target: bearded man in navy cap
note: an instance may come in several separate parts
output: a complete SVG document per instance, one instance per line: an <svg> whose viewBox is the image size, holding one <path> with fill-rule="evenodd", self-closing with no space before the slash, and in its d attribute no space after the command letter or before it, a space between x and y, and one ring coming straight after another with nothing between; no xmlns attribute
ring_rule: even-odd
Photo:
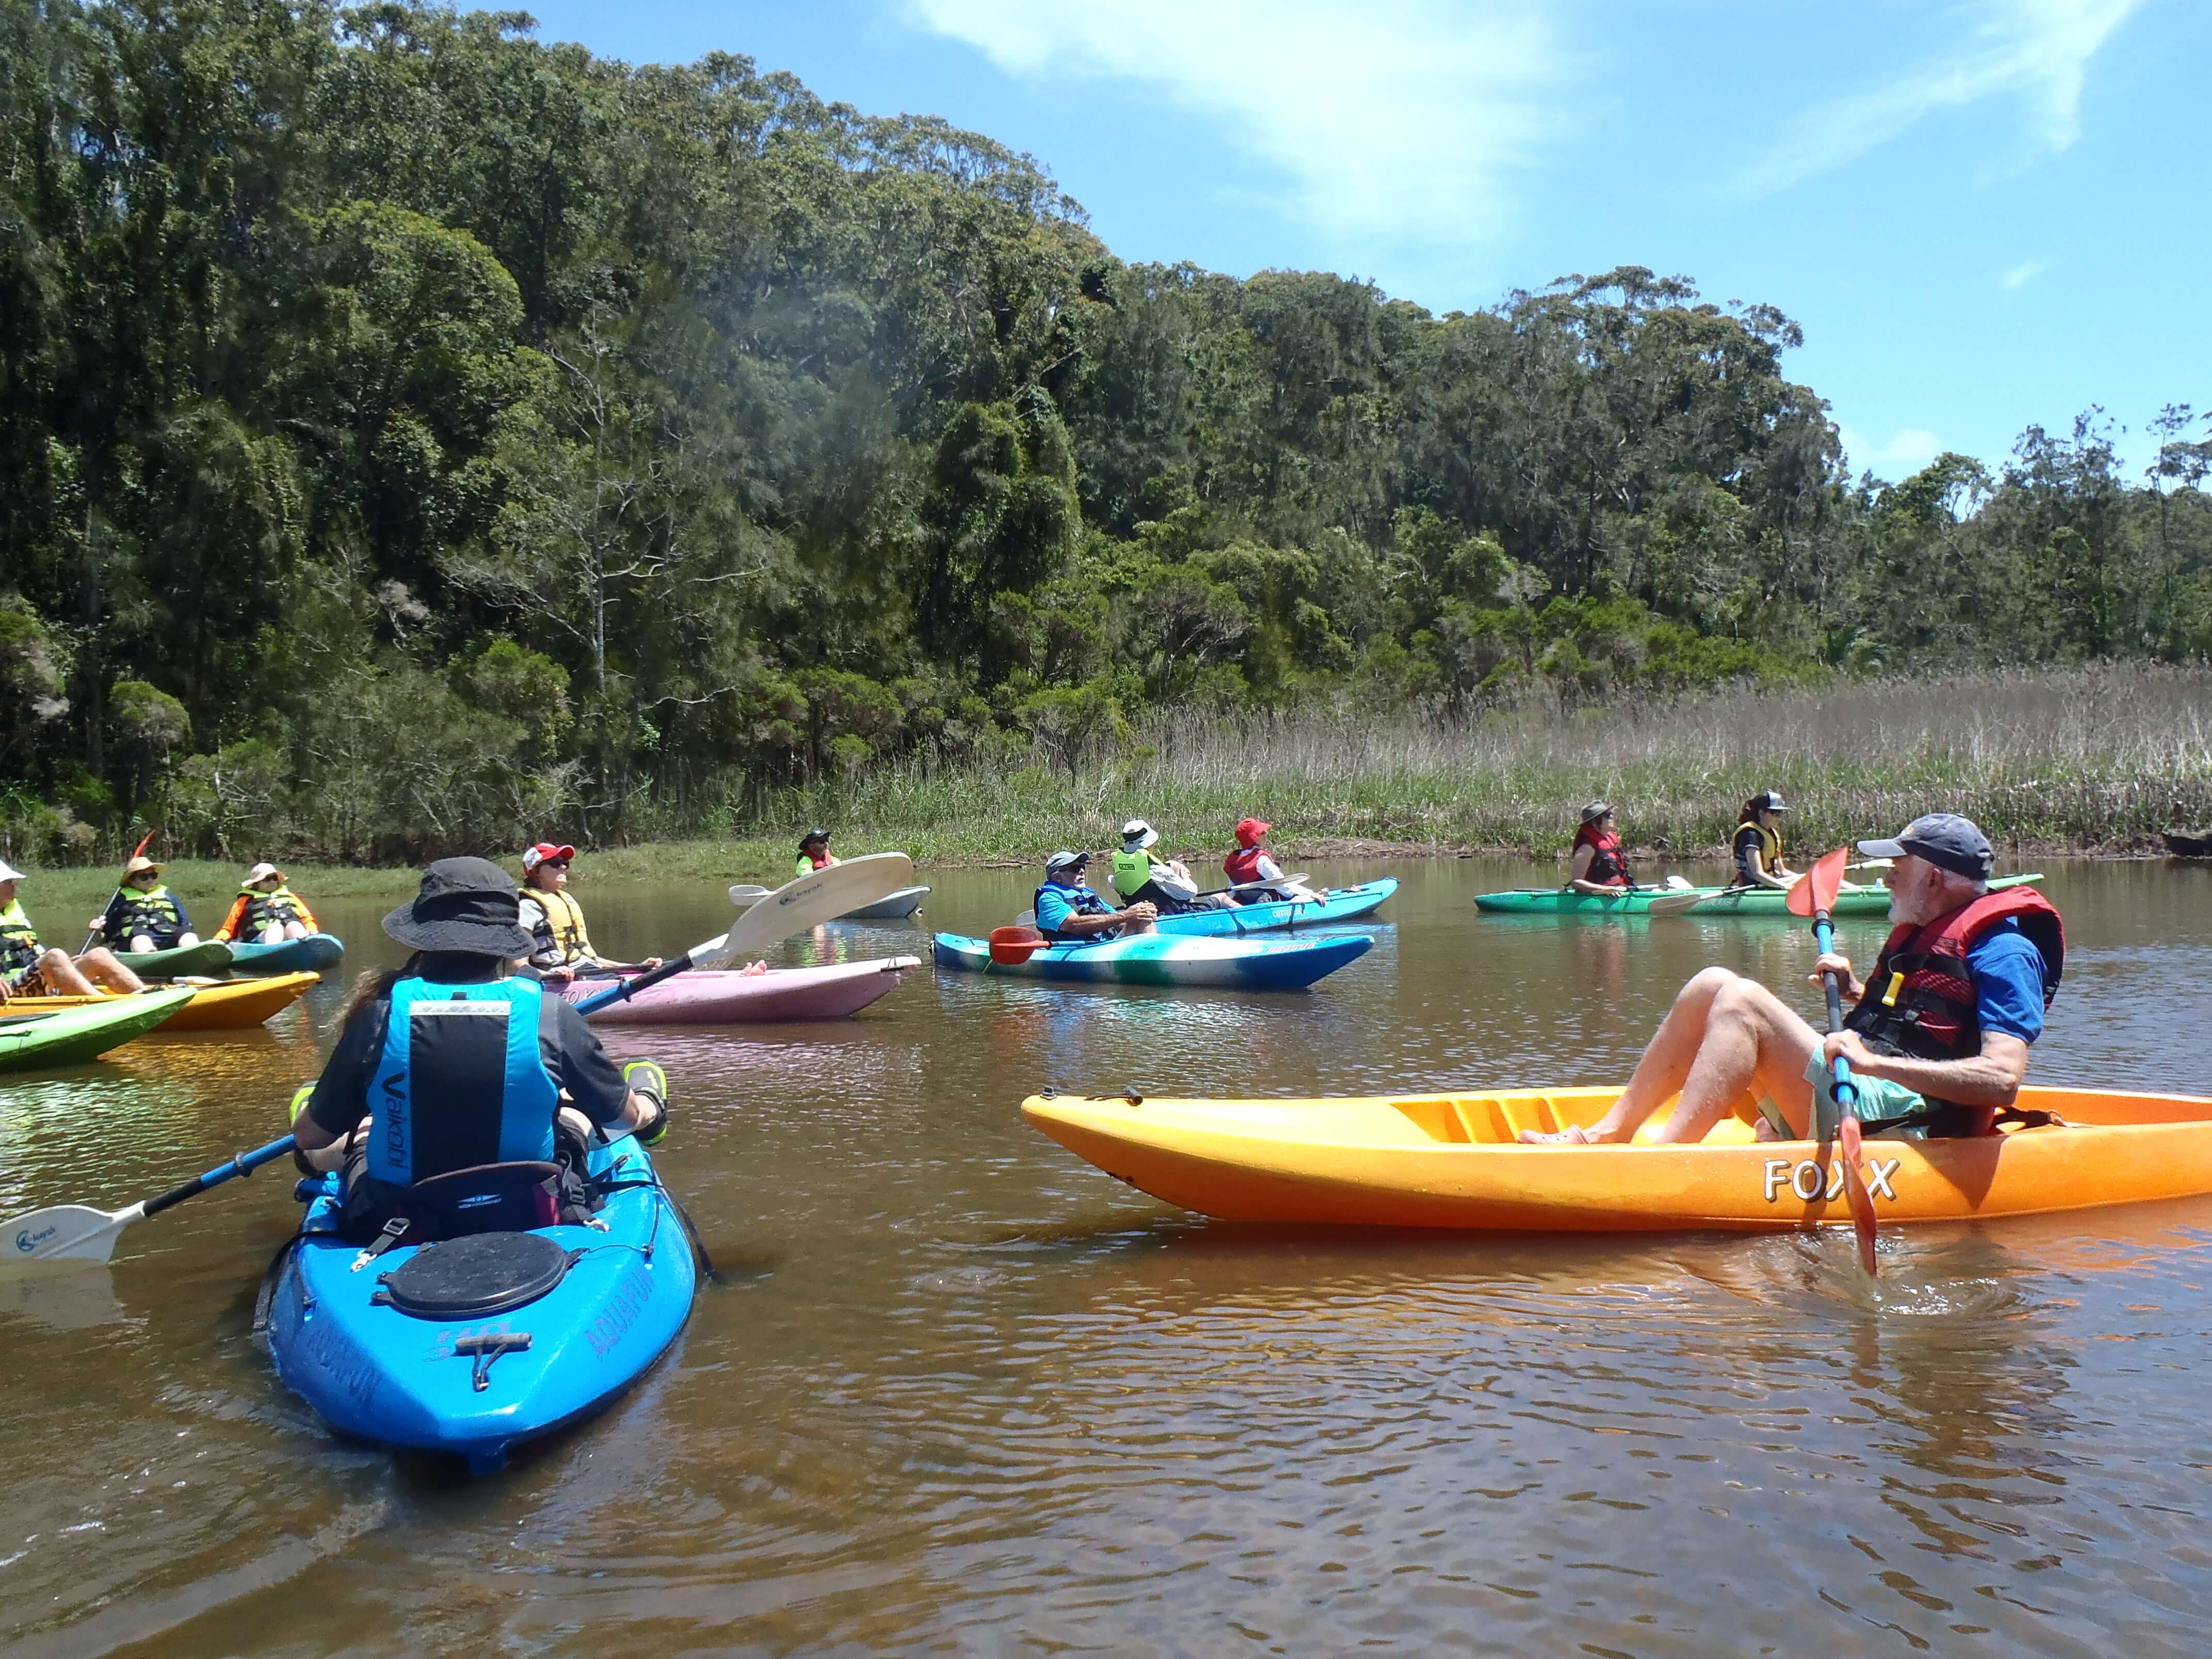
<svg viewBox="0 0 2212 1659"><path fill-rule="evenodd" d="M1596 1125L1552 1133L1522 1132L1526 1143L1568 1144L1626 1141L1668 1099L1680 1097L1659 1138L1670 1142L1697 1142L1748 1092L1758 1103L1763 1138L1808 1139L1818 1091L1832 1106L1832 1060L1846 1058L1857 1092L1850 1109L1868 1133L1924 1137L1989 1134L2012 1109L2063 969L2064 938L2058 912L2031 887L1988 890L1994 853L1978 827L1961 816L1940 813L1920 817L1893 839L1858 842L1862 854L1893 861L1886 876L1893 929L1865 981L1840 953L1821 957L1813 978L1834 970L1852 1007L1842 1032L1823 1036L1764 986L1718 967L1698 973L1684 988L1644 1054L1628 1088Z"/></svg>

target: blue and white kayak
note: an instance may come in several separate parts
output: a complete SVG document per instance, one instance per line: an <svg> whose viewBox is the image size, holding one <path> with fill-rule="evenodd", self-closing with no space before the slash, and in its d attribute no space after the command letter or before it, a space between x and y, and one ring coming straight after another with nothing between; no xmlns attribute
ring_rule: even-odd
<svg viewBox="0 0 2212 1659"><path fill-rule="evenodd" d="M679 1209L659 1184L646 1151L628 1135L590 1152L589 1174L614 1185L592 1226L557 1224L392 1249L372 1258L337 1237L337 1177L301 1184L310 1205L299 1233L273 1269L265 1326L279 1377L338 1431L392 1446L458 1454L478 1474L500 1468L511 1448L587 1418L614 1402L669 1348L688 1319L697 1286L693 1239Z"/></svg>
<svg viewBox="0 0 2212 1659"><path fill-rule="evenodd" d="M343 942L335 935L319 933L276 944L233 943L230 966L238 973L259 976L302 971L319 971L336 966L344 953Z"/></svg>
<svg viewBox="0 0 2212 1659"><path fill-rule="evenodd" d="M1386 878L1346 888L1326 890L1316 901L1273 901L1215 908L1203 908L1160 915L1155 926L1158 933L1185 937L1233 936L1352 921L1370 915L1395 893L1399 884L1395 878Z"/></svg>
<svg viewBox="0 0 2212 1659"><path fill-rule="evenodd" d="M935 960L942 966L1000 975L1066 981L1268 990L1303 988L1348 963L1370 949L1374 939L1367 933L1334 933L1299 939L1260 939L1195 938L1148 933L1132 937L1042 945L1018 965L992 961L988 940L946 933L935 935Z"/></svg>

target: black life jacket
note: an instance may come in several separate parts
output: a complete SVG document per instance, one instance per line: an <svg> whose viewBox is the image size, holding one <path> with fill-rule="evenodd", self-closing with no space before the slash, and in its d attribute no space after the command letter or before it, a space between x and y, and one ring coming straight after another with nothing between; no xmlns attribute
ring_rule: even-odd
<svg viewBox="0 0 2212 1659"><path fill-rule="evenodd" d="M246 890L246 902L240 914L240 936L248 942L258 942L264 930L272 924L281 927L295 921L304 923L308 920L302 904L286 887L264 894L257 890Z"/></svg>
<svg viewBox="0 0 2212 1659"><path fill-rule="evenodd" d="M2056 997L2063 973L2065 945L2061 915L2037 890L2023 886L1984 895L1924 926L1900 925L1892 931L1867 979L1865 993L1844 1022L1875 1052L1940 1061L1966 1058L1980 1053L1982 1037L1976 995L1966 957L1979 941L2007 920L2014 921L2045 960L2044 1004L2046 1012ZM1942 1133L1984 1133L1989 1110L1931 1099L1929 1112L1907 1115Z"/></svg>
<svg viewBox="0 0 2212 1659"><path fill-rule="evenodd" d="M1577 830L1574 846L1589 845L1593 850L1593 856L1584 879L1596 884L1626 886L1632 884L1630 867L1617 832L1600 835L1587 824Z"/></svg>
<svg viewBox="0 0 2212 1659"><path fill-rule="evenodd" d="M149 936L157 950L172 947L185 931L184 916L177 902L163 884L145 891L126 887L118 889L117 897L122 902L112 914L104 934L111 944L127 948L132 939L142 933Z"/></svg>

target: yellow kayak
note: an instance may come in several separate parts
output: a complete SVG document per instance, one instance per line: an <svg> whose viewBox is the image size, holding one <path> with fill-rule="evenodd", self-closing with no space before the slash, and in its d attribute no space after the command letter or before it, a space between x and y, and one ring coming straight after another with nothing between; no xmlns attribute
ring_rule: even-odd
<svg viewBox="0 0 2212 1659"><path fill-rule="evenodd" d="M1755 1140L1748 1100L1697 1145L1662 1146L1648 1140L1668 1114L1657 1112L1635 1145L1526 1147L1515 1142L1517 1131L1592 1124L1620 1094L1616 1087L1360 1098L1224 1100L1031 1096L1021 1107L1028 1121L1097 1167L1169 1203L1220 1218L1256 1222L1519 1231L1777 1231L1850 1224L1833 1146ZM1866 1169L1877 1216L1883 1224L2041 1213L2212 1193L2212 1098L2032 1086L2021 1091L2020 1107L2057 1113L2066 1122L1972 1139L1867 1141Z"/></svg>
<svg viewBox="0 0 2212 1659"><path fill-rule="evenodd" d="M311 971L196 987L193 999L161 1024L164 1031L246 1029L261 1024L292 1004L308 988L319 982L320 975ZM130 1000L128 995L107 994L91 996L38 996L14 999L6 1006L8 1012L26 1014L50 1012L80 1007L110 1006Z"/></svg>

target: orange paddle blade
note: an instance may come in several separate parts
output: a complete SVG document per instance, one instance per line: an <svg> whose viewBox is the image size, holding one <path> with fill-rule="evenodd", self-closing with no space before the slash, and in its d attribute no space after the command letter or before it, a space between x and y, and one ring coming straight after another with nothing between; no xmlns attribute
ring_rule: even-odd
<svg viewBox="0 0 2212 1659"><path fill-rule="evenodd" d="M1804 877L1791 887L1784 902L1789 913L1808 919L1820 911L1832 909L1841 886L1849 849L1839 848L1817 860Z"/></svg>
<svg viewBox="0 0 2212 1659"><path fill-rule="evenodd" d="M1002 927L991 931L988 940L990 957L994 962L1009 965L1019 965L1048 943L1036 929L1024 927Z"/></svg>
<svg viewBox="0 0 2212 1659"><path fill-rule="evenodd" d="M1878 1275L1875 1250L1876 1221L1871 1195L1865 1183L1863 1171L1863 1140L1859 1121L1855 1116L1844 1115L1837 1127L1844 1193L1853 1219L1863 1268L1870 1278Z"/></svg>

